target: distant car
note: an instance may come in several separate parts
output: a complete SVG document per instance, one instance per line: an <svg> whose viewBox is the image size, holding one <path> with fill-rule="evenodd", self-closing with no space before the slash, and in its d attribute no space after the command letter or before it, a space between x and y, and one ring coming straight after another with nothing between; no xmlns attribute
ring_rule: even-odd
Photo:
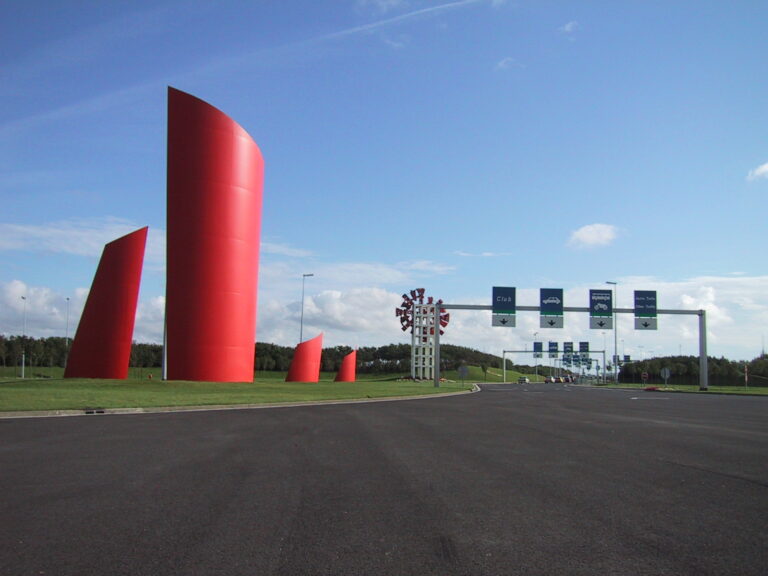
<svg viewBox="0 0 768 576"><path fill-rule="evenodd" d="M530 383L530 382L529 378L525 377L520 377L518 380L518 384L526 384Z"/></svg>
<svg viewBox="0 0 768 576"><path fill-rule="evenodd" d="M555 383L564 383L564 379L561 377L555 377L554 380Z"/></svg>
<svg viewBox="0 0 768 576"><path fill-rule="evenodd" d="M546 376L544 382L547 383L553 383L555 382L555 378L550 376Z"/></svg>

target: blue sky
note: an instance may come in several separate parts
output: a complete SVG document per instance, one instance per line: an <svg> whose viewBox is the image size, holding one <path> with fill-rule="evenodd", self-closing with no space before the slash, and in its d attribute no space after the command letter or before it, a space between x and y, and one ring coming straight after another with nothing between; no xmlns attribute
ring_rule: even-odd
<svg viewBox="0 0 768 576"><path fill-rule="evenodd" d="M208 101L246 128L266 158L257 340L291 345L298 341L302 275L307 272L304 337L323 331L326 345L364 346L409 341L393 314L402 293L418 287L453 304L489 304L492 286L517 286L519 305L537 305L539 287L564 287L566 306L587 306L588 290L618 281L618 306L631 308L633 290L657 289L660 308L707 309L710 355L749 360L760 353L768 328L768 277L765 260L768 178L767 5L763 2L593 2L486 0L63 2L4 2L0 18L0 333L21 333L26 295L27 333L38 336L73 334L104 243L146 225L150 228L135 336L140 342L161 340L164 280L166 90L169 85ZM492 328L486 312L455 312L444 341L493 352L530 346L531 340L592 341L593 348L614 337L589 330L586 315L566 315L564 330L540 330L536 313L520 313L516 329ZM698 352L696 318L661 317L658 333L635 333L629 314L618 322L622 351L635 357Z"/></svg>

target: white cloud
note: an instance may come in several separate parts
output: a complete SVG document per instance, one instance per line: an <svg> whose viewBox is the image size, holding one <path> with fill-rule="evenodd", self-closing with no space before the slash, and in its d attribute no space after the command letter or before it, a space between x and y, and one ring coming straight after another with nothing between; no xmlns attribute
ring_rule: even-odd
<svg viewBox="0 0 768 576"><path fill-rule="evenodd" d="M558 29L561 33L566 34L572 34L580 29L580 24L576 21L570 21L565 24Z"/></svg>
<svg viewBox="0 0 768 576"><path fill-rule="evenodd" d="M768 161L752 170L748 173L747 178L748 181L754 181L760 179L768 179Z"/></svg>
<svg viewBox="0 0 768 576"><path fill-rule="evenodd" d="M11 250L34 252L60 253L91 257L98 257L106 244L137 230L143 226L124 219L113 217L62 220L39 225L0 223L0 251ZM165 257L165 231L149 228L145 261L153 265L164 265Z"/></svg>
<svg viewBox="0 0 768 576"><path fill-rule="evenodd" d="M395 9L407 6L408 2L405 0L358 0L357 5L362 8L372 7L381 13L385 13Z"/></svg>
<svg viewBox="0 0 768 576"><path fill-rule="evenodd" d="M65 336L73 337L88 294L87 290L81 289L76 291L74 297L68 298L47 287L31 286L18 280L0 284L0 331L7 335L20 335L24 332L34 337Z"/></svg>
<svg viewBox="0 0 768 576"><path fill-rule="evenodd" d="M470 5L477 4L486 0L458 0L416 10L374 22L342 30L324 35L314 40L327 40L369 32L376 30L416 18L428 16L459 8Z"/></svg>
<svg viewBox="0 0 768 576"><path fill-rule="evenodd" d="M261 253L278 255L302 258L310 256L312 253L306 250L294 248L287 245L268 242L260 242L260 249Z"/></svg>
<svg viewBox="0 0 768 576"><path fill-rule="evenodd" d="M618 230L615 226L607 224L596 223L581 227L573 232L569 238L568 245L576 248L586 248L609 245L616 239Z"/></svg>
<svg viewBox="0 0 768 576"><path fill-rule="evenodd" d="M506 57L496 63L495 68L497 70L507 70L513 68L524 68L525 66L516 59L512 57Z"/></svg>
<svg viewBox="0 0 768 576"><path fill-rule="evenodd" d="M474 257L489 258L505 256L510 256L514 253L506 252L492 252L488 251L479 253L471 253L458 250L460 251L454 251L454 254L461 257Z"/></svg>
<svg viewBox="0 0 768 576"><path fill-rule="evenodd" d="M403 262L397 265L399 269L432 274L445 274L455 270L454 266L447 265L427 260L419 260L415 261Z"/></svg>

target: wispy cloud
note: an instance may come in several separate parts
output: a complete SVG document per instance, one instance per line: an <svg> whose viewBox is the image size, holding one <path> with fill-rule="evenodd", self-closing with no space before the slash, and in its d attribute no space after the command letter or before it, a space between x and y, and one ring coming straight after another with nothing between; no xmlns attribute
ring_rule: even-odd
<svg viewBox="0 0 768 576"><path fill-rule="evenodd" d="M111 242L144 226L125 219L113 217L85 218L64 220L37 225L0 223L0 251L16 251L57 253L91 257L98 257L102 252L105 244ZM148 238L145 260L152 264L162 264L165 260L165 231L150 228Z"/></svg>
<svg viewBox="0 0 768 576"><path fill-rule="evenodd" d="M484 2L487 0L459 0L455 1L420 9L370 23L327 34L315 39L316 40L326 40L366 33L417 18L429 16L471 5Z"/></svg>
<svg viewBox="0 0 768 576"><path fill-rule="evenodd" d="M768 179L768 161L752 170L750 170L747 176L747 181L754 181L760 179Z"/></svg>
<svg viewBox="0 0 768 576"><path fill-rule="evenodd" d="M575 21L570 21L557 29L562 33L567 35L571 35L581 29L579 22Z"/></svg>
<svg viewBox="0 0 768 576"><path fill-rule="evenodd" d="M512 57L506 57L496 63L495 68L497 70L506 70L516 68L524 68L525 66L516 59Z"/></svg>
<svg viewBox="0 0 768 576"><path fill-rule="evenodd" d="M461 257L482 258L492 258L496 257L509 256L513 253L503 252L491 252L489 251L477 253L472 253L458 250L453 253Z"/></svg>
<svg viewBox="0 0 768 576"><path fill-rule="evenodd" d="M371 7L381 13L386 13L391 11L408 5L407 0L358 0L357 3L358 7L363 8L367 8Z"/></svg>
<svg viewBox="0 0 768 576"><path fill-rule="evenodd" d="M312 253L309 251L292 247L284 244L273 243L269 242L261 242L260 249L262 253L300 258L311 256Z"/></svg>
<svg viewBox="0 0 768 576"><path fill-rule="evenodd" d="M586 248L609 245L616 239L618 230L614 225L597 223L584 226L574 231L569 238L568 245L575 248Z"/></svg>

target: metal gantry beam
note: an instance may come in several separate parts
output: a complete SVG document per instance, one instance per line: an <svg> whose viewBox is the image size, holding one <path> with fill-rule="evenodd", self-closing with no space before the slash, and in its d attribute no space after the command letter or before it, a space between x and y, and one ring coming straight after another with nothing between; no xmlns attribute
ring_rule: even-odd
<svg viewBox="0 0 768 576"><path fill-rule="evenodd" d="M695 315L699 317L699 386L702 391L708 390L708 366L706 332L706 310L690 310L658 309L656 315ZM492 305L475 305L447 304L435 305L435 325L439 326L440 310L492 310ZM435 336L434 369L434 386L439 388L440 376L440 343L439 330L436 330ZM540 306L516 306L516 311L533 312L540 312ZM563 312L590 312L590 307L563 307ZM613 314L634 314L634 308L613 308Z"/></svg>

